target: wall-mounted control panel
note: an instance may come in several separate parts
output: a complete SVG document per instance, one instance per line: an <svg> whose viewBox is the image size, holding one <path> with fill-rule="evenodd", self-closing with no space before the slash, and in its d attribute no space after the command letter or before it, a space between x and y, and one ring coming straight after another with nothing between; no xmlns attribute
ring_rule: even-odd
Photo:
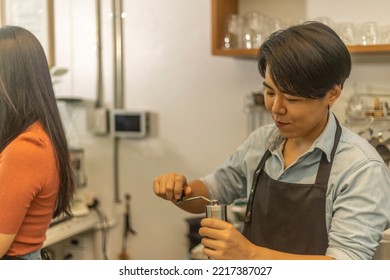
<svg viewBox="0 0 390 280"><path fill-rule="evenodd" d="M148 135L149 127L149 113L145 111L138 111L123 109L112 109L110 116L110 129L114 137L139 138L144 138Z"/></svg>

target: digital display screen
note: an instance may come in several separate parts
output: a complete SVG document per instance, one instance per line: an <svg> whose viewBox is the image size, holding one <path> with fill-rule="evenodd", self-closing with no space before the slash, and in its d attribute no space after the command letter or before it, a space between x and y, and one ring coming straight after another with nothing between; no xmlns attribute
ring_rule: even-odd
<svg viewBox="0 0 390 280"><path fill-rule="evenodd" d="M118 132L141 132L141 116L139 115L115 115L115 130Z"/></svg>

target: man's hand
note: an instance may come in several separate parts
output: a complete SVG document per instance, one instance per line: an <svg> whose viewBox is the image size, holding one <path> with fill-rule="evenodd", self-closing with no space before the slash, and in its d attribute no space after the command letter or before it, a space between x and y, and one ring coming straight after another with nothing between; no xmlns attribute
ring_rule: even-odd
<svg viewBox="0 0 390 280"><path fill-rule="evenodd" d="M244 237L232 224L218 219L210 218L206 218L201 220L201 227L199 230L199 234L204 237L201 242L204 247L203 252L205 255L214 259L255 259L254 254L257 247Z"/></svg>

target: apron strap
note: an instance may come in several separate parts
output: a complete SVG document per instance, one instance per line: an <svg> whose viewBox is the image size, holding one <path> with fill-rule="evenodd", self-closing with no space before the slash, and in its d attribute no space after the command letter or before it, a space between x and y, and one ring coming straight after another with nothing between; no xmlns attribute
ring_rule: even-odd
<svg viewBox="0 0 390 280"><path fill-rule="evenodd" d="M323 151L319 167L319 170L322 172L317 172L317 176L315 182L316 186L317 185L327 186L330 174L333 161L341 135L342 131L341 127L338 120L337 119L335 115L336 126L337 125L336 131L334 139L334 144L331 153L330 162L328 161L325 153Z"/></svg>
<svg viewBox="0 0 390 280"><path fill-rule="evenodd" d="M271 154L270 150L268 149L267 149L259 163L256 169L253 177L252 186L248 200L247 205L245 216L245 222L249 222L251 218L251 210L253 205L254 195L255 190L261 173L264 167L266 161Z"/></svg>

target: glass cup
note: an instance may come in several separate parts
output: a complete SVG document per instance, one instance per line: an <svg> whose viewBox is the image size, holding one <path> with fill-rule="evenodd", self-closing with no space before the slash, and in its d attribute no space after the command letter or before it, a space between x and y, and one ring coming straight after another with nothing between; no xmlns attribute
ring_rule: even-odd
<svg viewBox="0 0 390 280"><path fill-rule="evenodd" d="M228 17L226 25L226 28L223 45L224 43L224 48L228 49L235 48L241 48L242 46L240 38L242 37L243 19L240 15L232 14L228 16Z"/></svg>
<svg viewBox="0 0 390 280"><path fill-rule="evenodd" d="M250 12L245 15L244 22L244 36L243 34L244 47L248 49L258 49L264 41L266 37L269 33L267 18L263 15L256 12Z"/></svg>
<svg viewBox="0 0 390 280"><path fill-rule="evenodd" d="M290 26L300 25L306 22L308 20L305 18L301 17L297 17L293 19L290 22Z"/></svg>
<svg viewBox="0 0 390 280"><path fill-rule="evenodd" d="M329 26L330 27L333 29L334 29L335 23L331 18L322 16L323 17L318 17L313 20L316 21L317 21Z"/></svg>
<svg viewBox="0 0 390 280"><path fill-rule="evenodd" d="M272 33L279 30L283 29L287 26L286 25L282 20L275 18L271 18L268 20L269 24L269 32Z"/></svg>
<svg viewBox="0 0 390 280"><path fill-rule="evenodd" d="M373 45L377 44L378 40L378 28L377 23L373 21L368 21L370 22L364 22L361 27L361 43L364 45Z"/></svg>
<svg viewBox="0 0 390 280"><path fill-rule="evenodd" d="M384 44L390 44L390 26L384 26L382 30L381 43Z"/></svg>
<svg viewBox="0 0 390 280"><path fill-rule="evenodd" d="M339 35L342 40L346 45L350 45L355 44L356 29L354 24L350 22L344 22L338 24L338 30L337 30Z"/></svg>

